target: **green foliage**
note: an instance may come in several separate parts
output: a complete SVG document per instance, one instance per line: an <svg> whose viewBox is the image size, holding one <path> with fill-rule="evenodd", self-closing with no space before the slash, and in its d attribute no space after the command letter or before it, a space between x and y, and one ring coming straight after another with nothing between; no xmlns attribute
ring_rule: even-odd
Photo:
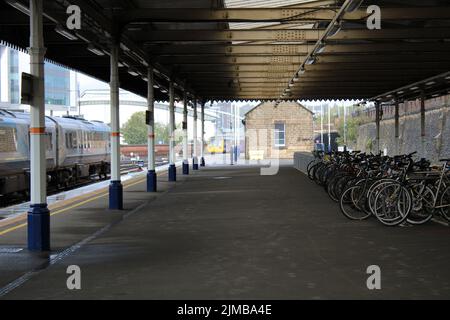
<svg viewBox="0 0 450 320"><path fill-rule="evenodd" d="M374 141L370 138L368 138L366 142L366 149L370 151L371 153L373 150L373 145Z"/></svg>
<svg viewBox="0 0 450 320"><path fill-rule="evenodd" d="M169 140L169 126L161 123L155 123L155 142L159 144L159 143L164 144L168 144Z"/></svg>
<svg viewBox="0 0 450 320"><path fill-rule="evenodd" d="M147 126L145 123L145 112L135 112L130 118L123 126L121 129L125 143L133 145L134 144L147 144L147 133L148 131Z"/></svg>
<svg viewBox="0 0 450 320"><path fill-rule="evenodd" d="M145 122L145 111L134 113L121 129L125 143L131 145L135 144L140 145L147 144L148 128ZM165 124L161 123L155 122L155 143L169 144L169 126ZM177 130L175 133L175 141L177 144L181 142L183 138L181 132ZM180 122L176 127L176 129L180 129L183 126Z"/></svg>
<svg viewBox="0 0 450 320"><path fill-rule="evenodd" d="M356 145L357 141L358 133L358 129L362 121L358 118L354 118L350 116L346 121L346 131L347 145ZM344 137L344 123L343 118L339 120L337 131L338 130L340 136L337 140L337 141L339 145L343 145L345 144Z"/></svg>

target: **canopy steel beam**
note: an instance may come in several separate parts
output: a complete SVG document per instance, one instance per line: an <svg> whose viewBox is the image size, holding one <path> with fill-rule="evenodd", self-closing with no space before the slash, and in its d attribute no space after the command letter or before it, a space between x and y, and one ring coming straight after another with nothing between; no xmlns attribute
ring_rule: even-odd
<svg viewBox="0 0 450 320"><path fill-rule="evenodd" d="M191 84L196 85L201 87L216 86L225 86L231 83L236 84L236 86L247 87L252 86L250 87L260 86L265 87L269 86L276 87L283 85L284 87L288 81L284 81L289 78L281 79L263 79L265 78L257 79L253 78L253 79L228 79L214 81L213 79L194 79L197 80ZM353 78L344 78L339 81L339 83L345 83L350 85L355 84L356 86L362 83L372 86L379 81L383 79L383 83L397 83L405 79L403 78L393 78L387 77L385 78L376 78L372 80L367 79ZM335 84L339 79L335 78L328 81L323 78L319 79L305 79L301 81L299 85L305 84L309 84L317 86L322 84L324 85Z"/></svg>
<svg viewBox="0 0 450 320"><path fill-rule="evenodd" d="M364 70L371 71L379 68L383 69L387 69L394 72L413 68L427 70L426 69L431 68L435 69L440 67L443 68L448 68L450 61L427 61L418 63L410 62L374 62L367 63L357 62L324 63L308 66L307 71L318 70L329 70L337 73L343 70ZM271 71L269 70L283 71L287 72L296 66L292 64L244 64L240 65L224 64L187 64L181 65L180 63L178 71L181 72L187 72L191 70L202 70L214 68L222 68L231 72L236 71L246 71L254 69L256 71Z"/></svg>
<svg viewBox="0 0 450 320"><path fill-rule="evenodd" d="M303 21L307 22L314 21L327 21L332 20L335 15L336 7L324 7L320 8L309 5L311 7L267 8L229 8L225 9L177 8L171 9L167 8L135 9L122 12L118 18L124 24L135 22L241 22L294 22ZM382 7L382 14L383 20L415 20L450 19L450 13L447 7L397 8ZM350 13L346 13L342 16L342 20L355 21L365 20L368 15L365 8Z"/></svg>
<svg viewBox="0 0 450 320"><path fill-rule="evenodd" d="M211 78L209 82L198 81L191 85L201 88L206 88L209 86L226 86L232 83L243 88L251 86L253 87L258 86L266 87L270 86L273 87L277 87L283 85L285 86L289 79L288 77L284 79L276 81L269 79L263 79L251 81L244 81L248 79L231 80L220 82L213 82ZM381 80L385 80L385 83L398 83L406 80L400 78L392 79L376 79L372 81L368 81L364 79L354 79L348 78L340 81L339 83L344 83L348 84L359 83L363 82L367 84L372 86ZM309 84L317 86L323 84L328 84L332 83L335 84L337 80L333 80L326 82L320 80L306 81L306 80L301 83L304 84ZM209 83L206 85L203 83Z"/></svg>
<svg viewBox="0 0 450 320"><path fill-rule="evenodd" d="M379 63L373 63L369 64L365 63L334 63L310 65L306 67L306 73L319 70L337 73L344 71L354 71L358 70L360 72L366 71L375 72L378 70L384 70L387 72L399 71L397 72L409 71L412 69L421 70L425 71L429 69L437 70L448 69L449 65L448 63L436 62L412 63L401 64L397 63ZM288 72L297 72L296 68L292 65L227 65L201 64L181 65L176 68L177 73L213 72L267 72L271 73Z"/></svg>
<svg viewBox="0 0 450 320"><path fill-rule="evenodd" d="M282 78L293 75L289 72L282 71L278 72L252 71L239 71L235 72L225 71L200 71L190 70L192 71L179 73L180 77L186 78L190 75L195 78L231 78ZM400 76L398 77L421 75L423 74L423 70L409 69L397 74L390 74L390 69L378 69L376 70L372 70L369 75L367 72L358 70L345 70L345 72L341 72L317 71L311 73L307 72L302 75L302 79L313 78L329 78L346 76L351 77L366 76L370 77L387 76ZM434 74L441 72L441 69L438 68L434 69L427 69L428 72Z"/></svg>
<svg viewBox="0 0 450 320"><path fill-rule="evenodd" d="M301 41L317 41L324 30L320 29L273 30L259 30L256 29L252 30L160 30L148 32L135 31L131 37L137 42L151 43L152 42L187 42L191 41L200 42L206 42L210 41L217 42L246 41L273 41L278 42ZM408 28L388 29L384 28L379 30L356 29L346 30L342 30L331 38L331 40L366 40L389 39L394 40L417 39L440 39L450 37L450 28Z"/></svg>
<svg viewBox="0 0 450 320"><path fill-rule="evenodd" d="M313 45L301 44L256 45L247 44L237 45L228 45L212 44L210 45L153 45L146 48L150 55L159 56L181 56L190 55L194 56L207 55L223 55L227 56L242 55L306 55ZM361 53L395 52L446 52L450 51L450 43L443 43L390 43L368 44L335 44L329 43L325 48L324 54Z"/></svg>
<svg viewBox="0 0 450 320"><path fill-rule="evenodd" d="M250 56L238 57L196 56L158 57L155 61L164 64L174 64L178 65L187 64L222 64L241 65L266 64L287 65L292 64L297 66L303 62L305 57L300 55L294 56L275 56ZM352 62L365 62L369 63L376 62L396 62L400 63L413 62L417 62L450 61L450 55L446 53L435 53L397 54L391 53L381 54L371 54L357 55L351 54L335 56L331 55L322 55L316 58L317 63L329 63Z"/></svg>

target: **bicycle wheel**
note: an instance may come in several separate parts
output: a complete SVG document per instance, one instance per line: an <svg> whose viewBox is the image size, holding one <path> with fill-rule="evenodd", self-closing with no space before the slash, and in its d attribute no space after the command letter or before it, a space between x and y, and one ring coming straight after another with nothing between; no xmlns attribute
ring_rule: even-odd
<svg viewBox="0 0 450 320"><path fill-rule="evenodd" d="M379 180L372 184L368 191L368 203L369 209L374 215L376 210L375 205L375 201L376 197L381 189L385 186L390 183L394 183L398 182L392 179L381 179L383 180Z"/></svg>
<svg viewBox="0 0 450 320"><path fill-rule="evenodd" d="M439 205L442 216L447 220L450 221L450 186L448 186L441 195Z"/></svg>
<svg viewBox="0 0 450 320"><path fill-rule="evenodd" d="M312 168L318 164L319 163L315 161L317 160L312 160L307 166L307 174L309 179L313 180L313 178L311 174L312 172Z"/></svg>
<svg viewBox="0 0 450 320"><path fill-rule="evenodd" d="M343 192L339 200L341 212L349 219L354 220L364 220L370 217L371 213L366 212L364 209L366 197L365 196L363 186L359 185L355 185L348 188Z"/></svg>
<svg viewBox="0 0 450 320"><path fill-rule="evenodd" d="M339 180L339 179L343 177L343 174L341 173L337 173L339 174L334 175L329 181L326 187L327 188L327 192L330 197L333 201L338 202L339 200L339 198L337 198L334 192L335 190L336 185Z"/></svg>
<svg viewBox="0 0 450 320"><path fill-rule="evenodd" d="M410 186L412 197L412 209L407 218L407 222L417 225L423 224L427 222L432 218L435 211L434 203L435 199L435 195L430 187L419 183Z"/></svg>
<svg viewBox="0 0 450 320"><path fill-rule="evenodd" d="M321 164L315 171L315 181L318 185L322 185L322 181L324 173L326 170L328 166L325 164Z"/></svg>
<svg viewBox="0 0 450 320"><path fill-rule="evenodd" d="M316 179L315 174L315 173L317 169L321 164L320 162L317 163L311 166L308 170L308 175L309 179L314 181Z"/></svg>
<svg viewBox="0 0 450 320"><path fill-rule="evenodd" d="M379 192L376 197L374 209L374 213L378 220L385 225L390 226L399 225L407 219L412 207L412 198L409 190L397 183L392 183L383 187Z"/></svg>
<svg viewBox="0 0 450 320"><path fill-rule="evenodd" d="M337 200L338 202L343 192L348 187L352 185L352 183L351 182L355 180L355 177L347 174L339 179L334 188L333 193L336 199L339 199Z"/></svg>

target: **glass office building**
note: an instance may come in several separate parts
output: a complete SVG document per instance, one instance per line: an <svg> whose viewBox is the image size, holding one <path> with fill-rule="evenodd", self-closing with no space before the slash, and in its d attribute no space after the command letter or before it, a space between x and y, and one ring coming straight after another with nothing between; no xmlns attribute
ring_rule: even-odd
<svg viewBox="0 0 450 320"><path fill-rule="evenodd" d="M30 106L21 104L21 86L21 73L30 73L30 57L26 52L22 52L9 47L0 45L0 108L12 110L28 111ZM47 62L45 62L45 96L46 114L53 115L61 115L76 111L77 103L77 98L76 73L64 67Z"/></svg>
<svg viewBox="0 0 450 320"><path fill-rule="evenodd" d="M45 104L49 105L70 106L70 72L68 69L49 63L45 63Z"/></svg>

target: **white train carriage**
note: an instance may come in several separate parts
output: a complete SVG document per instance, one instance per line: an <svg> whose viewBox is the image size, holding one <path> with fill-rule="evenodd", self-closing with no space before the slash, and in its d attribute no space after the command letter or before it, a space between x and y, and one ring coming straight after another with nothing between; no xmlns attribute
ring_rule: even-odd
<svg viewBox="0 0 450 320"><path fill-rule="evenodd" d="M110 143L109 139L110 129L106 124L94 121L92 122L76 118L46 117L45 145L46 151L48 183L57 187L66 187L77 182L81 179L97 174L101 177L105 177L109 171L110 155ZM30 118L29 114L9 112L4 110L0 110L0 195L5 195L17 192L27 192L29 188L29 173L30 143L29 132Z"/></svg>

